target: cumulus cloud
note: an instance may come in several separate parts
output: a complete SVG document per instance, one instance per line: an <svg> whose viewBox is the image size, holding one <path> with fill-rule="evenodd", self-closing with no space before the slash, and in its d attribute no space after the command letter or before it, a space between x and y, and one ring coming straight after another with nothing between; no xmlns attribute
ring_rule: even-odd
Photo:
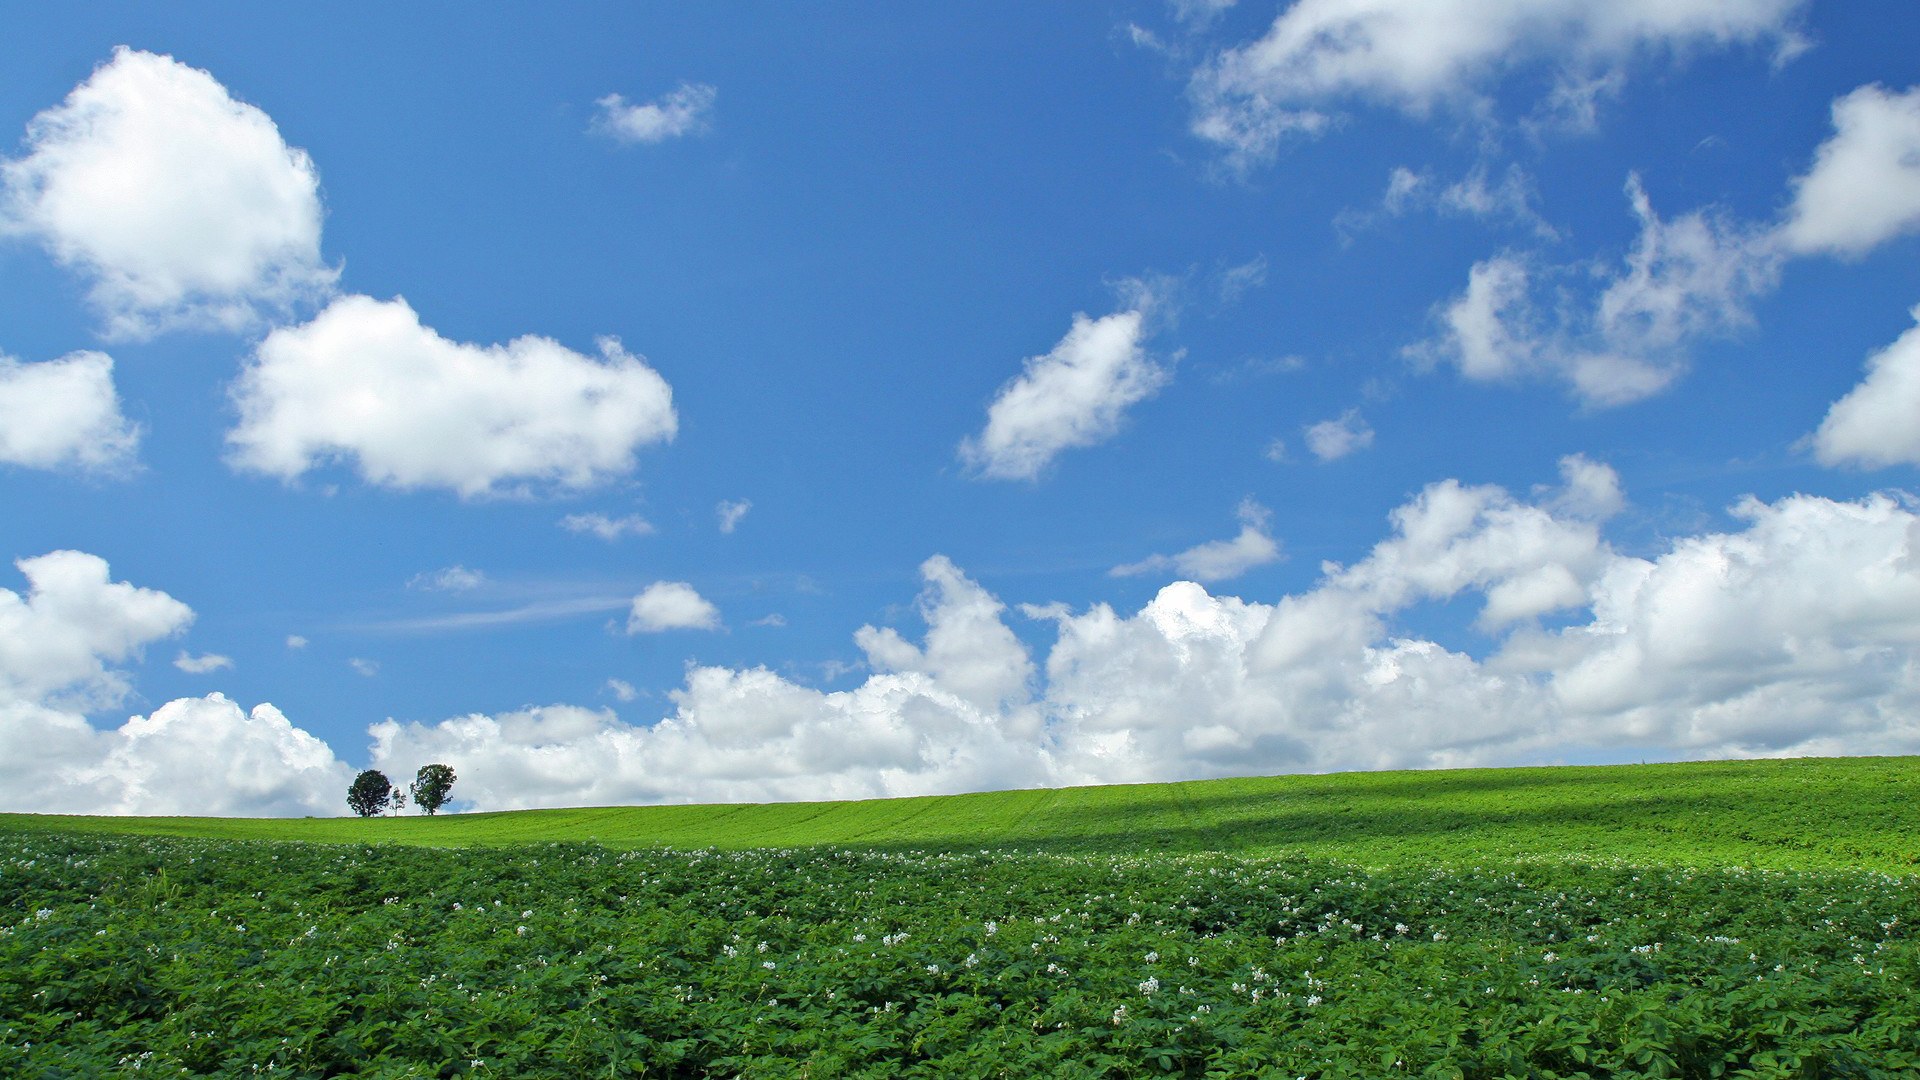
<svg viewBox="0 0 1920 1080"><path fill-rule="evenodd" d="M0 229L39 241L58 262L92 279L90 297L112 336L139 337L182 325L241 329L255 323L262 311L277 312L330 291L337 274L319 258L322 216L316 170L305 152L287 146L272 120L256 107L237 101L209 74L164 56L121 47L62 103L39 114L28 125L24 156L0 164Z"/></svg>
<svg viewBox="0 0 1920 1080"><path fill-rule="evenodd" d="M1353 565L1328 564L1312 587L1270 603L1213 594L1195 581L1174 582L1132 615L1099 603L1079 613L1060 603L1021 609L1057 628L1042 674L1007 622L1003 603L943 557L927 560L918 611L929 629L919 644L890 628L863 627L856 636L872 673L855 689L826 694L760 668L690 667L672 714L649 726L623 723L609 712L558 706L373 728L375 762L449 761L483 808L611 802L834 798L1333 769L1497 765L1660 752L1689 757L1920 751L1920 513L1889 495L1844 502L1805 496L1737 505L1733 531L1684 537L1646 559L1616 552L1601 531L1623 502L1617 476L1605 464L1574 456L1561 463L1561 482L1524 498L1497 487L1438 481L1391 514L1389 534ZM1425 604L1477 606L1476 640L1449 645L1405 631L1405 621Z"/></svg>
<svg viewBox="0 0 1920 1080"><path fill-rule="evenodd" d="M1920 465L1920 325L1905 332L1896 341L1868 359L1866 379L1833 405L1812 439L1817 460L1828 466L1850 465L1873 468L1902 464ZM1920 321L1920 306L1911 312Z"/></svg>
<svg viewBox="0 0 1920 1080"><path fill-rule="evenodd" d="M380 668L378 661L366 658L355 657L348 660L348 667L363 678L373 678L378 675Z"/></svg>
<svg viewBox="0 0 1920 1080"><path fill-rule="evenodd" d="M1479 107L1496 79L1534 65L1559 74L1553 106L1565 113L1618 81L1618 75L1638 56L1770 41L1782 55L1802 47L1793 25L1804 0L1687 0L1679 3L1635 2L1597 5L1581 0L1516 0L1498 5L1465 0L1301 0L1286 6L1262 38L1217 54L1195 72L1190 83L1194 134L1219 145L1240 165L1267 158L1288 135L1316 135L1332 125L1340 108L1352 104L1380 105L1422 117L1440 106Z"/></svg>
<svg viewBox="0 0 1920 1080"><path fill-rule="evenodd" d="M1311 424L1303 428L1303 436L1310 451L1322 462L1334 461L1371 446L1375 434L1356 408L1346 410L1340 417Z"/></svg>
<svg viewBox="0 0 1920 1080"><path fill-rule="evenodd" d="M14 562L29 586L25 595L0 588L0 700L42 703L82 710L119 704L130 688L125 673L107 666L139 658L146 645L182 634L193 619L192 609L165 593L111 580L108 563L96 555L66 549Z"/></svg>
<svg viewBox="0 0 1920 1080"><path fill-rule="evenodd" d="M1207 582L1231 579L1259 566L1281 559L1280 544L1269 535L1272 513L1249 497L1240 502L1237 512L1241 525L1240 532L1232 539L1206 542L1174 555L1154 555L1142 561L1113 568L1109 573L1115 576L1135 576L1152 572L1172 571L1197 581Z"/></svg>
<svg viewBox="0 0 1920 1080"><path fill-rule="evenodd" d="M106 561L77 551L58 551L15 563L29 585L25 595L0 588L0 808L11 811L126 814L287 814L336 812L349 775L323 742L297 729L268 704L247 715L220 695L175 701L106 731L94 729L84 714L118 705L131 693L130 676L118 666L138 659L146 646L183 634L193 617L191 609L166 593L112 580ZM182 654L174 663L185 671L208 672L229 664L225 657Z"/></svg>
<svg viewBox="0 0 1920 1080"><path fill-rule="evenodd" d="M622 723L611 712L556 705L497 715L469 715L432 724L385 722L371 727L375 766L405 767L417 760L444 761L459 770L465 795L482 809L641 802L824 799L924 794L1044 783L1048 776L1035 748L1040 737L1038 712L1025 699L1032 668L1025 649L1000 619L1001 603L943 559L935 557L921 567L927 586L918 606L930 627L923 645L911 644L893 630L861 629L874 672L858 689L827 693L794 683L764 668L690 667L683 687L671 693L675 712L649 726Z"/></svg>
<svg viewBox="0 0 1920 1080"><path fill-rule="evenodd" d="M669 386L660 375L610 337L600 339L598 360L536 335L487 346L454 342L425 327L405 300L341 296L308 324L276 329L262 341L232 391L240 422L227 436L234 466L291 481L329 461L350 461L367 483L400 489L445 488L468 498L521 491L535 485L582 489L633 471L638 447L672 440L678 426Z"/></svg>
<svg viewBox="0 0 1920 1080"><path fill-rule="evenodd" d="M640 536L651 535L656 531L654 526L644 518L636 514L625 515L617 518L596 512L569 514L560 520L560 526L570 532L591 534L611 543L623 536Z"/></svg>
<svg viewBox="0 0 1920 1080"><path fill-rule="evenodd" d="M1494 382L1541 376L1561 380L1584 405L1606 407L1636 401L1663 391L1686 371L1693 346L1703 339L1729 334L1750 324L1749 304L1774 286L1780 263L1780 252L1768 233L1707 210L1665 221L1656 214L1637 176L1631 176L1625 190L1641 229L1632 249L1595 297L1586 295L1572 267L1545 275L1564 283L1560 295L1543 297L1540 276L1529 259L1509 252L1478 263L1470 270L1467 290L1437 311L1441 334L1406 351L1416 361L1450 363L1469 379Z"/></svg>
<svg viewBox="0 0 1920 1080"><path fill-rule="evenodd" d="M610 137L619 142L649 144L704 131L708 128L717 92L710 84L682 83L678 88L654 101L641 104L630 103L619 93L610 94L596 101L599 111L590 127L593 132Z"/></svg>
<svg viewBox="0 0 1920 1080"><path fill-rule="evenodd" d="M1023 373L1006 384L989 407L986 426L980 434L963 440L958 451L963 461L982 477L994 479L1036 480L1063 450L1100 444L1118 433L1127 408L1155 394L1169 380L1169 372L1150 358L1143 346L1146 311L1137 308L1095 319L1076 313L1069 333L1047 354L1025 360Z"/></svg>
<svg viewBox="0 0 1920 1080"><path fill-rule="evenodd" d="M731 534L752 508L751 500L742 499L740 500L723 500L718 503L716 509L719 531L724 534Z"/></svg>
<svg viewBox="0 0 1920 1080"><path fill-rule="evenodd" d="M286 647L290 650L298 650L306 648L309 643L308 639L303 636L297 635L288 635L285 641Z"/></svg>
<svg viewBox="0 0 1920 1080"><path fill-rule="evenodd" d="M210 653L197 656L181 651L172 663L175 667L190 674L204 674L232 668L235 664L230 657Z"/></svg>
<svg viewBox="0 0 1920 1080"><path fill-rule="evenodd" d="M627 634L683 629L716 629L720 626L718 609L686 582L654 582L632 599Z"/></svg>
<svg viewBox="0 0 1920 1080"><path fill-rule="evenodd" d="M123 415L112 377L113 360L104 353L85 350L48 362L24 363L0 353L0 463L43 469L70 469L99 474L125 473L134 467L141 430Z"/></svg>
<svg viewBox="0 0 1920 1080"><path fill-rule="evenodd" d="M609 678L605 684L606 690L614 696L619 702L628 703L637 700L639 692L630 682L616 678Z"/></svg>
<svg viewBox="0 0 1920 1080"><path fill-rule="evenodd" d="M1875 84L1859 88L1832 103L1833 135L1817 149L1812 169L1794 181L1795 195L1780 233L1785 244L1796 252L1857 257L1895 236L1920 230L1920 86L1897 94Z"/></svg>

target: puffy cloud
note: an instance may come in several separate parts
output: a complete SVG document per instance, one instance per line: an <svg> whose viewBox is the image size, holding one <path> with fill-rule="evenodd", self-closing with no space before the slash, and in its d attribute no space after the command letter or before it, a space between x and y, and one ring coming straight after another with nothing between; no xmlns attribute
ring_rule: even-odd
<svg viewBox="0 0 1920 1080"><path fill-rule="evenodd" d="M625 703L635 701L639 696L639 692L631 683L615 678L609 678L605 684L605 689L619 701Z"/></svg>
<svg viewBox="0 0 1920 1080"><path fill-rule="evenodd" d="M1139 562L1113 568L1109 573L1116 576L1134 576L1147 573L1170 570L1198 581L1207 582L1230 579L1256 567L1277 561L1282 557L1279 543L1270 536L1271 512L1249 498L1242 501L1236 513L1243 527L1233 539L1207 542L1174 555L1155 555Z"/></svg>
<svg viewBox="0 0 1920 1080"><path fill-rule="evenodd" d="M592 132L614 138L617 142L650 144L704 131L708 128L717 92L711 84L683 83L672 92L652 102L633 104L617 93L607 95L596 102L599 110L591 126Z"/></svg>
<svg viewBox="0 0 1920 1080"><path fill-rule="evenodd" d="M1309 449L1321 462L1333 461L1371 446L1375 433L1360 414L1358 408L1346 410L1340 417L1318 422L1303 428L1303 435Z"/></svg>
<svg viewBox="0 0 1920 1080"><path fill-rule="evenodd" d="M679 629L717 629L719 625L719 610L686 582L654 582L633 598L627 628L628 634Z"/></svg>
<svg viewBox="0 0 1920 1080"><path fill-rule="evenodd" d="M979 435L962 440L960 457L981 476L996 479L1034 480L1065 450L1098 444L1117 434L1127 408L1157 392L1170 377L1168 371L1154 362L1142 347L1146 312L1137 308L1095 319L1076 313L1069 333L1046 355L1026 359L1023 373L1005 385L988 409L987 425Z"/></svg>
<svg viewBox="0 0 1920 1080"><path fill-rule="evenodd" d="M892 628L861 627L854 639L866 654L869 665L877 671L922 674L975 707L988 712L1016 706L1028 696L1033 669L1025 647L1001 620L1002 602L966 576L945 556L934 556L919 568L926 585L916 604L928 628L924 647L914 646Z"/></svg>
<svg viewBox="0 0 1920 1080"><path fill-rule="evenodd" d="M351 460L366 482L400 489L447 488L468 498L519 490L538 484L580 489L632 471L638 447L671 440L678 428L669 385L653 370L611 338L601 338L598 361L535 335L488 347L454 342L424 326L407 302L346 295L304 325L276 329L262 341L232 391L241 420L228 435L231 461L240 468L292 480L330 460Z"/></svg>
<svg viewBox="0 0 1920 1080"><path fill-rule="evenodd" d="M456 592L470 591L484 584L487 580L484 573L457 564L436 571L417 574L407 582L409 588L433 591Z"/></svg>
<svg viewBox="0 0 1920 1080"><path fill-rule="evenodd" d="M217 654L204 654L196 657L182 650L172 663L175 667L190 674L205 674L232 668L235 664L230 657Z"/></svg>
<svg viewBox="0 0 1920 1080"><path fill-rule="evenodd" d="M26 596L0 588L0 809L13 811L126 814L285 814L337 812L349 775L323 742L294 727L269 704L247 714L220 695L174 701L103 732L89 724L83 713L116 705L131 691L127 674L111 666L138 658L144 646L179 635L193 619L190 608L164 593L111 580L107 563L89 553L59 551L15 563L30 584ZM231 664L225 657L182 654L174 663L185 671L208 672Z"/></svg>
<svg viewBox="0 0 1920 1080"><path fill-rule="evenodd" d="M1784 54L1801 45L1791 25L1804 0L1646 0L1598 5L1581 0L1518 0L1497 4L1463 0L1300 0L1285 7L1262 38L1218 54L1193 74L1194 134L1216 143L1242 164L1266 157L1290 134L1318 134L1334 121L1331 111L1348 102L1376 103L1421 116L1438 106L1476 102L1499 76L1533 63L1560 72L1560 110L1618 82L1617 73L1638 54L1772 40Z"/></svg>
<svg viewBox="0 0 1920 1080"><path fill-rule="evenodd" d="M1920 326L1915 326L1868 360L1866 379L1833 405L1812 439L1817 460L1829 466L1849 465L1880 467L1898 464L1920 465ZM1920 321L1920 306L1911 313Z"/></svg>
<svg viewBox="0 0 1920 1080"><path fill-rule="evenodd" d="M25 156L0 164L0 228L39 240L57 261L92 278L91 300L105 317L110 335L139 337L176 326L244 327L255 322L262 307L275 312L330 291L337 272L322 265L319 250L322 218L317 173L305 152L288 147L271 119L258 108L235 100L210 74L162 56L121 47L62 103L39 114L28 124Z"/></svg>
<svg viewBox="0 0 1920 1080"><path fill-rule="evenodd" d="M1618 478L1605 464L1574 456L1561 462L1561 483L1523 499L1497 487L1438 481L1392 513L1390 534L1352 566L1329 564L1313 587L1268 603L1212 594L1194 581L1173 582L1131 616L1099 603L1080 613L1061 605L1022 608L1058 628L1040 679L997 598L939 556L926 562L918 608L929 629L923 643L869 625L856 635L873 673L855 689L825 694L760 668L690 667L670 715L649 726L624 723L611 713L563 706L372 728L376 762L449 761L479 808L655 801L835 798L1334 769L1512 764L1659 752L1686 757L1915 752L1920 744L1920 513L1887 495L1846 503L1806 496L1737 506L1738 529L1683 538L1649 559L1615 552L1600 529L1622 504ZM1406 617L1431 603L1479 605L1476 651L1405 633Z"/></svg>
<svg viewBox="0 0 1920 1080"><path fill-rule="evenodd" d="M366 658L350 658L347 665L357 674L365 678L373 678L378 675L380 668L378 661Z"/></svg>
<svg viewBox="0 0 1920 1080"><path fill-rule="evenodd" d="M128 687L125 675L107 665L138 658L146 645L182 634L193 619L191 608L163 592L111 580L107 561L87 553L65 550L15 561L29 586L26 595L0 588L0 702L19 701L54 704L82 709L111 706L124 698Z"/></svg>
<svg viewBox="0 0 1920 1080"><path fill-rule="evenodd" d="M559 522L560 526L570 532L591 534L611 543L625 535L639 536L652 535L656 530L652 524L637 514L626 515L616 518L596 512L569 514Z"/></svg>
<svg viewBox="0 0 1920 1080"><path fill-rule="evenodd" d="M1824 253L1855 257L1896 236L1920 229L1920 86L1897 94L1875 84L1859 88L1832 103L1834 135L1819 147L1811 170L1795 180L1795 197L1780 232L1786 245L1798 253Z"/></svg>
<svg viewBox="0 0 1920 1080"><path fill-rule="evenodd" d="M0 463L46 469L72 468L93 473L119 473L133 468L141 429L124 418L112 378L113 360L102 352L75 352L57 360L26 364L0 354Z"/></svg>
<svg viewBox="0 0 1920 1080"><path fill-rule="evenodd" d="M100 785L116 798L90 810L98 813L160 815L249 816L337 815L345 808L344 794L354 774L323 741L295 726L274 705L262 704L247 713L218 693L168 702L145 717L136 716L103 737L109 749L97 772Z"/></svg>
<svg viewBox="0 0 1920 1080"><path fill-rule="evenodd" d="M740 500L723 500L718 503L716 509L719 531L724 534L731 534L752 508L751 500L742 499Z"/></svg>
<svg viewBox="0 0 1920 1080"><path fill-rule="evenodd" d="M460 771L464 795L482 809L615 803L850 798L920 794L1039 784L1048 776L1037 747L1038 715L1022 700L1031 667L1025 651L998 617L1001 604L943 559L934 558L921 568L928 584L919 606L930 626L924 646L912 645L893 631L860 631L876 673L855 690L827 693L799 685L765 669L689 668L685 686L671 694L676 711L649 727L623 723L610 712L551 705L498 716L472 715L429 724L386 722L371 727L375 763L442 760Z"/></svg>
<svg viewBox="0 0 1920 1080"><path fill-rule="evenodd" d="M1493 382L1537 375L1561 379L1585 405L1606 408L1660 393L1684 372L1695 341L1729 333L1750 323L1749 302L1774 286L1781 256L1770 235L1704 210L1666 221L1656 215L1636 175L1626 185L1628 199L1641 228L1632 251L1598 295L1583 302L1571 291L1546 304L1536 297L1535 273L1524 257L1505 253L1473 266L1465 292L1438 311L1442 334L1407 350L1414 360L1451 363L1468 379Z"/></svg>
<svg viewBox="0 0 1920 1080"><path fill-rule="evenodd" d="M305 636L294 634L296 635L288 635L285 641L286 647L290 650L298 650L306 648L310 642Z"/></svg>

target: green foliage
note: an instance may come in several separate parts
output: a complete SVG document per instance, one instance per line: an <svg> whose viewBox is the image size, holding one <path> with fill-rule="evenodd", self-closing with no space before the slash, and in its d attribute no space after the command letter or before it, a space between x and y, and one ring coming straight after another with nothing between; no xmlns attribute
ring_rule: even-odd
<svg viewBox="0 0 1920 1080"><path fill-rule="evenodd" d="M1171 784L1077 788L838 803L599 808L402 818L294 820L0 816L0 830L53 828L169 835L345 842L386 841L440 845L499 844L585 839L611 847L738 848L823 845L950 850L1013 848L1066 854L1223 852L1249 856L1306 855L1371 866L1434 865L1461 867L1546 854L1622 859L1645 865L1737 865L1784 869L1866 869L1907 874L1920 872L1920 757L1372 773L1234 779Z"/></svg>
<svg viewBox="0 0 1920 1080"><path fill-rule="evenodd" d="M419 768L411 787L414 803L429 815L433 815L448 799L450 791L457 777L453 768L443 764L430 764Z"/></svg>
<svg viewBox="0 0 1920 1080"><path fill-rule="evenodd" d="M391 803L397 791L382 772L372 769L367 769L358 774L347 792L347 804L361 819L376 816Z"/></svg>
<svg viewBox="0 0 1920 1080"><path fill-rule="evenodd" d="M853 850L618 851L582 844L463 849L160 839L21 831L0 836L0 1071L13 1075L856 1077L1912 1077L1920 1067L1920 892L1913 879L1872 873L1638 867L1610 861L1364 869L1320 859Z"/></svg>

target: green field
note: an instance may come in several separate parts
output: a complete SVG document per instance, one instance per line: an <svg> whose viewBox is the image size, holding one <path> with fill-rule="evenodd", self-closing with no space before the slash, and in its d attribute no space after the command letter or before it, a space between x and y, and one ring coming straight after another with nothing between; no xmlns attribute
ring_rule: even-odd
<svg viewBox="0 0 1920 1080"><path fill-rule="evenodd" d="M0 816L0 1078L90 1076L828 1078L1419 1078L1920 1078L1920 758L1886 758L1291 777L843 803L594 809L358 821Z"/></svg>
<svg viewBox="0 0 1920 1080"><path fill-rule="evenodd" d="M986 848L1076 854L1221 853L1252 857L1307 855L1368 866L1471 864L1534 857L1616 858L1646 865L1868 870L1920 874L1920 757L1898 757L1337 774L1039 790L849 802L596 808L397 818L273 819L129 818L0 815L0 830L91 830L140 835L467 846L578 840L608 847L746 848L838 846L959 851Z"/></svg>

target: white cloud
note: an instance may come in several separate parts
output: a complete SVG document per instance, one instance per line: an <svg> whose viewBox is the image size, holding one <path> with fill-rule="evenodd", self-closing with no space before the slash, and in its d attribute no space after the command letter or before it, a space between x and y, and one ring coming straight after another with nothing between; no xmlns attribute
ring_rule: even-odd
<svg viewBox="0 0 1920 1080"><path fill-rule="evenodd" d="M1322 462L1334 461L1371 446L1375 434L1356 408L1346 410L1340 417L1314 423L1303 428L1303 436L1310 451Z"/></svg>
<svg viewBox="0 0 1920 1080"><path fill-rule="evenodd" d="M193 620L190 608L162 592L111 580L107 562L84 552L58 551L15 563L30 584L26 595L0 588L0 808L8 811L125 814L267 814L338 813L348 776L324 743L292 727L270 704L246 716L221 696L174 701L107 731L96 731L83 714L117 705L131 693L129 675L115 666L138 659L145 646L180 635ZM224 657L182 654L175 665L203 673L227 665Z"/></svg>
<svg viewBox="0 0 1920 1080"><path fill-rule="evenodd" d="M180 670L192 674L205 674L231 668L235 665L230 657L217 654L204 654L196 657L182 650L173 662L174 666Z"/></svg>
<svg viewBox="0 0 1920 1080"><path fill-rule="evenodd" d="M39 114L27 125L26 156L0 164L0 228L39 240L57 261L92 278L91 301L105 317L109 335L139 337L182 325L242 328L256 323L262 307L274 313L329 291L337 274L320 261L321 211L316 170L305 152L287 147L271 118L255 107L237 101L207 73L163 56L120 48L61 104Z"/></svg>
<svg viewBox="0 0 1920 1080"><path fill-rule="evenodd" d="M1026 359L1023 373L1006 384L989 407L986 426L980 435L966 438L959 447L960 457L981 476L994 479L1036 480L1063 450L1100 444L1118 433L1126 408L1155 394L1171 376L1148 356L1142 345L1146 312L1138 308L1095 319L1076 313L1069 333L1046 355Z"/></svg>
<svg viewBox="0 0 1920 1080"><path fill-rule="evenodd" d="M652 524L636 513L615 518L596 512L569 514L558 522L562 528L574 533L590 533L610 543L624 536L643 536L653 534L656 530Z"/></svg>
<svg viewBox="0 0 1920 1080"><path fill-rule="evenodd" d="M919 604L931 627L924 647L910 644L892 630L861 629L875 674L854 690L826 693L791 682L763 668L689 667L685 687L673 692L674 713L649 726L621 723L612 713L558 705L495 716L471 715L431 724L385 722L371 727L375 765L430 760L453 764L476 808L700 801L827 799L921 794L1045 783L1038 712L1025 699L1032 667L1024 648L999 619L1000 603L938 556L921 567L928 584Z"/></svg>
<svg viewBox="0 0 1920 1080"><path fill-rule="evenodd" d="M285 641L286 647L291 650L297 650L306 648L309 643L308 639L300 635L289 635Z"/></svg>
<svg viewBox="0 0 1920 1080"><path fill-rule="evenodd" d="M1792 24L1804 0L1643 0L1598 5L1584 0L1512 0L1498 5L1471 0L1301 0L1286 7L1261 39L1221 52L1193 73L1194 134L1220 145L1235 162L1243 165L1269 157L1283 137L1318 134L1334 122L1334 111L1349 103L1379 104L1422 117L1438 107L1484 108L1483 99L1499 76L1536 65L1559 74L1562 103L1591 98L1636 56L1771 41L1784 54L1801 46Z"/></svg>
<svg viewBox="0 0 1920 1080"><path fill-rule="evenodd" d="M487 579L484 573L457 564L436 571L417 574L407 582L409 588L433 591L458 592L470 591L486 583Z"/></svg>
<svg viewBox="0 0 1920 1080"><path fill-rule="evenodd" d="M366 678L372 678L378 675L381 665L375 660L355 657L347 661L349 668L359 675Z"/></svg>
<svg viewBox="0 0 1920 1080"><path fill-rule="evenodd" d="M593 132L608 136L622 143L654 143L707 130L717 93L712 85L683 82L677 89L652 102L634 105L615 92L596 101L599 111L591 126Z"/></svg>
<svg viewBox="0 0 1920 1080"><path fill-rule="evenodd" d="M1664 390L1686 370L1693 345L1701 339L1729 334L1750 324L1749 303L1775 284L1781 255L1769 235L1705 210L1664 221L1654 211L1636 175L1625 185L1630 205L1641 227L1633 249L1596 297L1584 297L1572 286L1552 304L1537 299L1535 272L1524 257L1505 253L1473 266L1466 291L1437 312L1443 329L1439 337L1406 350L1414 360L1451 362L1469 380L1496 381L1539 375L1559 379L1587 406L1606 407L1642 399ZM1577 268L1563 268L1555 277L1576 278Z"/></svg>
<svg viewBox="0 0 1920 1080"><path fill-rule="evenodd" d="M776 612L751 621L748 625L756 627L777 628L784 628L787 624L787 619L781 614Z"/></svg>
<svg viewBox="0 0 1920 1080"><path fill-rule="evenodd" d="M752 508L751 500L742 499L740 500L721 500L716 507L719 531L724 534L731 534Z"/></svg>
<svg viewBox="0 0 1920 1080"><path fill-rule="evenodd" d="M1920 326L1915 326L1868 360L1865 380L1832 405L1812 440L1817 459L1828 466L1851 465L1873 468L1901 464L1920 465ZM1911 312L1920 321L1920 306Z"/></svg>
<svg viewBox="0 0 1920 1080"><path fill-rule="evenodd" d="M1259 566L1281 559L1280 545L1269 535L1272 513L1249 497L1241 502L1236 513L1242 527L1233 539L1207 542L1174 555L1155 555L1139 562L1113 568L1109 573L1116 576L1132 576L1169 570L1198 581L1206 582L1231 579Z"/></svg>
<svg viewBox="0 0 1920 1080"><path fill-rule="evenodd" d="M102 352L75 352L52 362L23 363L0 353L0 463L45 469L69 468L101 474L125 473L134 467L141 431L123 415L112 378L113 360Z"/></svg>
<svg viewBox="0 0 1920 1080"><path fill-rule="evenodd" d="M192 609L163 592L111 581L107 561L88 553L64 550L14 562L29 585L26 595L0 588L0 702L23 701L84 710L118 704L129 690L125 674L106 665L139 658L145 645L181 634L193 620Z"/></svg>
<svg viewBox="0 0 1920 1080"><path fill-rule="evenodd" d="M619 702L628 703L635 701L639 696L639 691L630 683L617 678L609 678L606 682L605 687Z"/></svg>
<svg viewBox="0 0 1920 1080"><path fill-rule="evenodd" d="M1561 462L1562 483L1523 500L1499 488L1438 481L1392 513L1390 534L1353 566L1329 564L1313 587L1268 603L1211 594L1194 582L1174 582L1131 616L1099 603L1078 614L1062 603L1021 609L1058 627L1041 680L997 599L939 556L922 566L924 643L869 625L856 634L873 674L854 689L825 694L764 670L691 666L670 715L651 725L625 724L611 713L560 705L425 724L386 722L371 728L375 764L445 761L457 767L478 809L635 802L837 798L1336 769L1492 765L1648 755L1696 757L1920 752L1920 513L1887 495L1846 503L1806 496L1737 506L1738 529L1681 538L1649 559L1621 555L1604 540L1600 527L1623 504L1617 476L1605 465L1575 456ZM1404 617L1431 603L1478 603L1481 656L1403 631Z"/></svg>
<svg viewBox="0 0 1920 1080"><path fill-rule="evenodd" d="M1811 170L1795 180L1795 198L1780 232L1785 245L1798 253L1825 253L1856 258L1891 238L1920 229L1920 86L1897 94L1875 84L1859 88L1832 103L1833 135L1818 148Z"/></svg>
<svg viewBox="0 0 1920 1080"><path fill-rule="evenodd" d="M716 629L720 626L718 609L686 582L654 582L632 599L627 634L678 629Z"/></svg>
<svg viewBox="0 0 1920 1080"><path fill-rule="evenodd" d="M13 811L130 815L263 816L336 815L345 812L344 794L353 775L324 742L293 725L273 705L263 704L246 713L220 694L170 701L145 716L132 717L116 730L96 731L77 715L19 705L0 704L0 804Z"/></svg>
<svg viewBox="0 0 1920 1080"><path fill-rule="evenodd" d="M227 435L235 467L292 480L328 461L352 461L365 482L399 489L446 488L469 498L524 490L537 483L578 490L633 471L638 447L671 440L678 428L669 386L656 372L610 337L601 339L599 360L572 351L550 339L526 335L501 346L456 343L427 328L403 299L384 301L346 295L305 325L275 329L261 344L232 390L241 421Z"/></svg>
<svg viewBox="0 0 1920 1080"><path fill-rule="evenodd" d="M1343 232L1372 226L1382 217L1399 217L1415 210L1431 210L1449 216L1501 221L1527 229L1545 241L1559 236L1532 205L1537 195L1531 177L1517 165L1510 165L1495 182L1487 164L1483 161L1458 180L1441 188L1430 172L1418 172L1401 165L1390 170L1388 184L1376 211L1345 210L1335 218L1335 226Z"/></svg>

